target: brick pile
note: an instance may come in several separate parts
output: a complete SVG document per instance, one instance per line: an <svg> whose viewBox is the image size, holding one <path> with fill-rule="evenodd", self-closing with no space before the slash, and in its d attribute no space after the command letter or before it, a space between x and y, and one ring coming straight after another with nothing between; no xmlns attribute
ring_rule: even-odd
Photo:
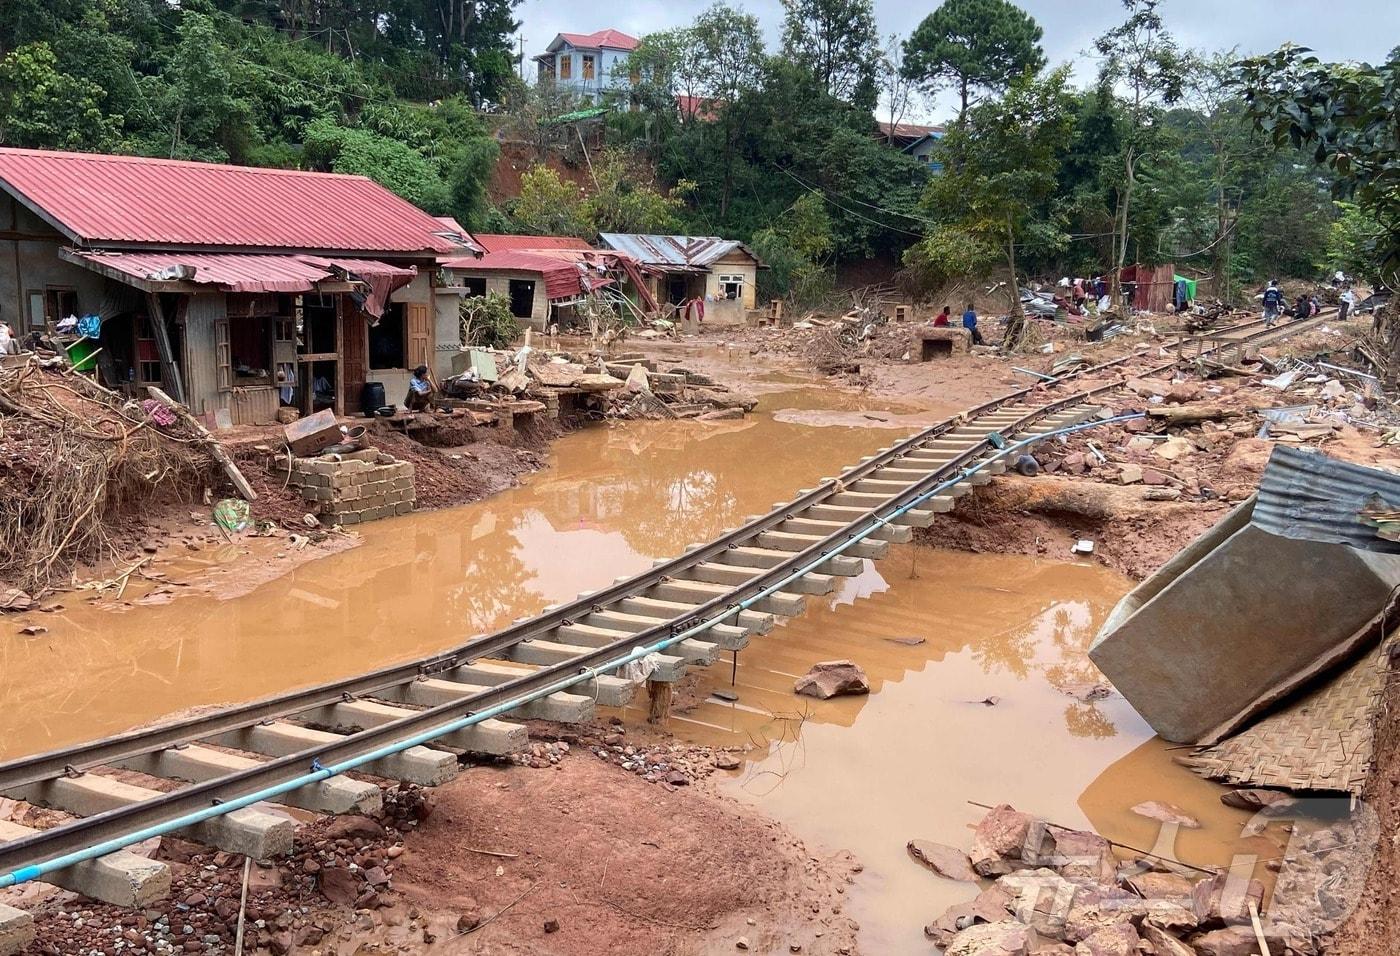
<svg viewBox="0 0 1400 956"><path fill-rule="evenodd" d="M350 525L408 513L413 510L416 499L413 463L399 460L374 448L369 448L345 454L308 458L279 459L271 467L272 473L298 490L303 499L311 503L324 525Z"/></svg>

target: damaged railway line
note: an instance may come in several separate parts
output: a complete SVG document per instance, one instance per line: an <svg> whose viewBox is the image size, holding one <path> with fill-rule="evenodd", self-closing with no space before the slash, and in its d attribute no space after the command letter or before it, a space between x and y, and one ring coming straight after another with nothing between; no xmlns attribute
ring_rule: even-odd
<svg viewBox="0 0 1400 956"><path fill-rule="evenodd" d="M137 907L168 892L171 878L164 865L120 850L156 835L175 832L226 851L265 859L291 851L294 821L256 808L266 800L317 813L373 813L382 798L378 785L344 776L350 770L426 786L444 783L457 773L459 751L504 755L527 746L527 728L503 716L577 722L591 719L597 706L624 706L636 695L642 676L626 665L640 663L649 682L674 683L692 666L710 665L803 610L807 596L832 593L840 577L851 576L954 506L955 499L1001 470L1016 451L1065 431L1096 425L1096 399L1123 386L1131 362L1156 361L1133 375L1158 373L1199 356L1300 331L1329 318L1331 314L1272 328L1251 321L1200 336L1193 356L1181 340L1170 362L1140 352L1060 378L1112 375L1113 379L1058 398L1044 395L1045 383L1015 391L919 432L718 538L646 570L438 655L326 684L0 764L0 794L71 814L74 818L42 831L0 822L0 887L41 879L109 903ZM133 771L172 782L173 790L148 789L96 772L100 767ZM0 905L0 928L28 916Z"/></svg>

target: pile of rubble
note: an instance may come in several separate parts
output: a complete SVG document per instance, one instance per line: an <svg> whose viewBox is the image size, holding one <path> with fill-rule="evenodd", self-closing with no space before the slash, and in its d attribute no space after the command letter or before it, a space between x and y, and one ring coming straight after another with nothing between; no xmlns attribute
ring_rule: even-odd
<svg viewBox="0 0 1400 956"><path fill-rule="evenodd" d="M672 787L685 786L709 776L717 770L736 770L742 765L742 758L731 749L657 744L635 746L627 743L622 727L614 730L591 748L594 755L605 762L611 763L652 783L662 783Z"/></svg>
<svg viewBox="0 0 1400 956"><path fill-rule="evenodd" d="M506 402L531 403L554 418L574 413L590 417L616 419L738 419L757 405L757 399L717 382L711 377L677 365L662 369L656 361L637 353L614 356L539 350L526 346L517 352L495 354L475 349L471 369L444 382L444 397L433 404L485 411Z"/></svg>
<svg viewBox="0 0 1400 956"><path fill-rule="evenodd" d="M925 934L950 956L1136 956L1147 951L1159 956L1246 956L1267 951L1275 956L1315 956L1345 913L1336 900L1348 898L1338 879L1364 878L1365 868L1353 866L1358 835L1348 822L1297 839L1277 868L1282 869L1270 914L1263 912L1264 884L1239 873L1206 871L1146 854L1120 863L1110 842L1098 834L1058 827L1002 804L989 812L976 828L970 852L918 840L909 844L910 855L942 877L969 882L992 880L972 901L954 905L925 928Z"/></svg>

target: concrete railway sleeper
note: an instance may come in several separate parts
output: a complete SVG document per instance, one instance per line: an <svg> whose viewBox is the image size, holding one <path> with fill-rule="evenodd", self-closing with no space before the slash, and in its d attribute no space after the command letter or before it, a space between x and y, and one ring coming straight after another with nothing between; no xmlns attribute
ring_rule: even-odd
<svg viewBox="0 0 1400 956"><path fill-rule="evenodd" d="M1022 389L900 442L717 539L636 575L429 659L137 732L0 765L0 793L74 813L77 819L44 831L9 828L0 832L0 886L41 878L117 904L134 905L133 881L89 879L97 863L122 871L120 845L173 829L223 849L268 858L290 850L291 823L252 807L265 798L325 813L365 812L377 805L378 789L338 775L349 768L426 785L444 783L457 771L454 750L502 754L527 744L525 727L495 718L497 713L562 721L588 721L597 705L620 706L631 700L636 683L614 672L623 660L646 660L650 680L677 680L690 664L708 664L772 629L776 617L802 613L807 595L831 593L839 577L860 574L864 561L884 558L891 542L908 541L912 526L924 526L970 487L1005 469L1004 440L1030 441L1094 416L1093 398L1122 385L1119 380L1041 406L1022 404L1037 389ZM119 782L96 771L102 767L124 768L186 784L164 793ZM136 883L159 890L161 865L144 861L153 872ZM1085 371L1106 371L1138 356L1128 356Z"/></svg>

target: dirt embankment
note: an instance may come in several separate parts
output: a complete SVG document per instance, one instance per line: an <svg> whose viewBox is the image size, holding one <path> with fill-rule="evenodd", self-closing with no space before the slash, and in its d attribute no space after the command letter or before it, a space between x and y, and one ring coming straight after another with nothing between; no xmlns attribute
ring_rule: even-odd
<svg viewBox="0 0 1400 956"><path fill-rule="evenodd" d="M672 762L705 770L650 781L620 765L603 741L617 735L616 727L601 726L569 734L575 745L535 742L539 757L467 767L456 779L431 791L389 785L383 813L375 819L354 816L323 819L298 827L293 854L275 863L250 868L245 952L347 956L353 953L480 953L549 956L688 954L739 951L827 955L855 953L857 924L842 914L845 889L860 868L846 853L821 858L776 824L712 793L705 781L706 758L672 754ZM37 939L23 956L95 952L233 952L243 880L243 858L167 837L154 852L175 875L171 896L137 913L41 888L21 902L36 917Z"/></svg>
<svg viewBox="0 0 1400 956"><path fill-rule="evenodd" d="M1379 819L1381 839L1376 843L1376 854L1360 900L1351 917L1335 937L1328 956L1370 956L1394 952L1400 933L1400 849L1395 836L1400 833L1400 672L1393 670L1385 695L1375 745L1376 760L1364 797Z"/></svg>

